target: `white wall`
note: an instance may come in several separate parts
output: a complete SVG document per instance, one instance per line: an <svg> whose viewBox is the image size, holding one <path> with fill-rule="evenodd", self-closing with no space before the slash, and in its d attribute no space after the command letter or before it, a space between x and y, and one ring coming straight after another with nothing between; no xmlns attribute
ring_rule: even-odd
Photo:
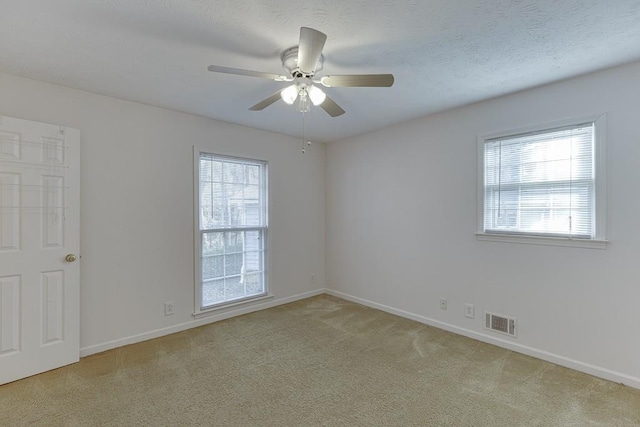
<svg viewBox="0 0 640 427"><path fill-rule="evenodd" d="M316 144L302 156L298 139L177 112L120 100L7 75L0 73L0 114L78 128L81 132L81 346L85 354L171 332L202 323L193 319L194 300L193 223L193 178L192 145L211 147L211 151L268 160L270 176L270 285L274 298L266 304L276 304L324 288L324 145ZM164 317L163 304L166 300L175 302L175 315ZM309 282L312 272L316 275L315 285Z"/></svg>
<svg viewBox="0 0 640 427"><path fill-rule="evenodd" d="M326 157L326 241L327 287L343 296L464 334L611 379L640 387L640 275L637 269L640 259L640 132L640 63L635 63L416 120L328 145ZM476 241L476 226L477 135L599 113L607 113L608 249L603 250ZM519 318L519 335L516 340L484 331L482 313L487 310ZM463 303L475 303L476 319L463 318ZM448 311L439 310L439 298L448 298Z"/></svg>

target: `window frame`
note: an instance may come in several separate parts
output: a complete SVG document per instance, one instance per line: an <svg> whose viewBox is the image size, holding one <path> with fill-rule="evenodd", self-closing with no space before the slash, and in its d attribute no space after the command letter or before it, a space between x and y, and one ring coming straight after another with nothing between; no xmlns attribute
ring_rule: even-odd
<svg viewBox="0 0 640 427"><path fill-rule="evenodd" d="M272 298L269 283L270 268L269 261L269 196L268 161L236 154L224 153L219 150L206 147L193 146L193 172L194 184L193 188L194 206L193 224L194 236L194 318L217 312L227 308ZM224 227L204 230L200 229L200 215L201 211L200 200L200 160L202 154L217 158L233 160L250 163L261 164L264 183L261 190L261 197L263 205L264 224L235 227ZM202 295L202 234L213 230L229 232L240 231L262 231L262 243L264 292L255 295L247 296L206 306L203 306Z"/></svg>
<svg viewBox="0 0 640 427"><path fill-rule="evenodd" d="M606 249L608 242L606 238L606 117L604 113L594 115L578 117L521 128L481 135L477 136L477 226L476 239L482 241L501 242L589 248L596 249ZM523 232L511 233L507 231L493 232L484 230L485 176L485 145L487 141L499 138L506 138L529 133L541 133L563 127L577 126L586 123L594 123L594 182L595 236L591 238L573 238L569 236L551 236L529 235Z"/></svg>

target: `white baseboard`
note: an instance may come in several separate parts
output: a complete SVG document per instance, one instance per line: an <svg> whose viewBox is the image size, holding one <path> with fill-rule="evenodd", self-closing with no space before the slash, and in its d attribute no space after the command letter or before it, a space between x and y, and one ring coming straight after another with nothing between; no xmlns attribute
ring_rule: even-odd
<svg viewBox="0 0 640 427"><path fill-rule="evenodd" d="M633 377L625 374L555 354L477 332L456 326L420 315L395 308L333 290L325 289L327 294L406 318L441 329L510 350L530 356L601 378L635 388L640 390L640 378Z"/></svg>
<svg viewBox="0 0 640 427"><path fill-rule="evenodd" d="M326 293L326 289L318 289L313 291L307 292L284 298L277 298L264 302L256 304L247 303L247 305L238 306L230 310L198 318L191 321L123 338L107 342L89 346L80 349L80 357L84 357L127 345L136 343L183 331L189 329L223 320L245 314L270 308L299 300Z"/></svg>

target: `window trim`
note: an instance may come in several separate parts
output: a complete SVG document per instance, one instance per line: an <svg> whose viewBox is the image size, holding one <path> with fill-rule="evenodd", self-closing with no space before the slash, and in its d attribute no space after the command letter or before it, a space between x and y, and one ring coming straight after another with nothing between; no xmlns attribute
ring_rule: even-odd
<svg viewBox="0 0 640 427"><path fill-rule="evenodd" d="M193 145L193 208L194 254L193 258L194 278L194 311L192 315L197 318L218 313L223 310L252 303L259 303L273 297L269 284L270 271L269 240L269 219L270 215L269 196L268 160L263 159L251 158L241 154L225 152L216 148L197 146ZM265 219L264 226L254 226L242 227L241 230L259 229L263 231L264 292L259 294L227 301L204 307L202 305L202 295L201 291L202 275L200 261L202 256L201 237L203 232L200 228L200 154L210 155L218 157L251 162L259 162L264 164L264 213ZM225 231L239 230L241 228L229 227Z"/></svg>
<svg viewBox="0 0 640 427"><path fill-rule="evenodd" d="M576 247L598 249L606 249L608 242L606 238L606 175L606 113L577 117L520 128L480 135L477 138L477 225L476 238L480 241L503 242L513 243ZM494 232L485 232L484 227L484 194L485 186L484 153L485 143L489 140L530 133L548 131L561 127L579 125L584 123L594 123L595 131L594 164L595 219L596 235L592 239L550 236L529 235L524 233Z"/></svg>

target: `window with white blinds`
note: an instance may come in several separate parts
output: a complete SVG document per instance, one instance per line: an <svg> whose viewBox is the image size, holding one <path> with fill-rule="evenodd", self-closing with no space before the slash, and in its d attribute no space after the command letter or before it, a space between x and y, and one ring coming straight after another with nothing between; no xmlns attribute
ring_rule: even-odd
<svg viewBox="0 0 640 427"><path fill-rule="evenodd" d="M197 291L196 312L237 301L249 299L266 295L265 239L267 230L267 221L266 162L218 155L200 152L197 159L198 215L198 241L199 263L197 271Z"/></svg>
<svg viewBox="0 0 640 427"><path fill-rule="evenodd" d="M602 202L598 200L605 187L598 181L604 172L600 170L598 137L603 132L597 132L598 120L587 121L527 132L481 139L482 189L482 234L514 235L572 239L594 240L603 238L603 223L598 216L604 215Z"/></svg>

